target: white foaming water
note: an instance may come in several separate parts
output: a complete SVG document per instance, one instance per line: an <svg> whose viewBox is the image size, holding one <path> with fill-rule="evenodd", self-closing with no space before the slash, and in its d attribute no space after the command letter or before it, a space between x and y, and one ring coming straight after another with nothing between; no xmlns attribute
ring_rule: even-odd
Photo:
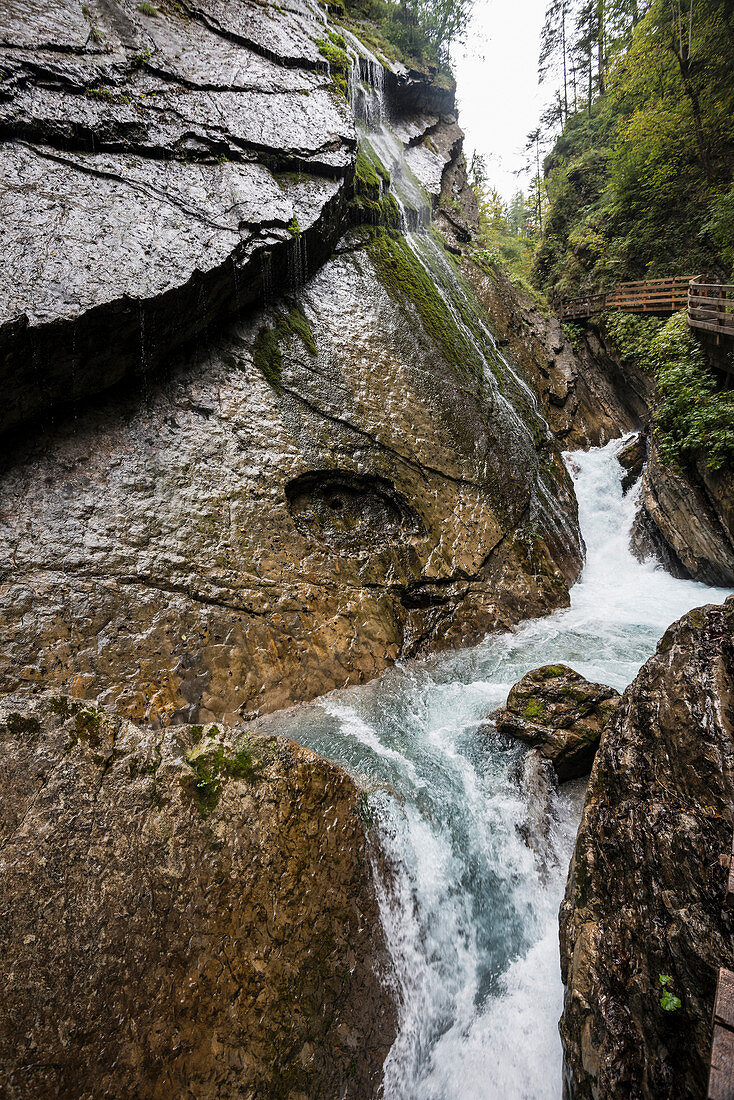
<svg viewBox="0 0 734 1100"><path fill-rule="evenodd" d="M425 661L406 662L365 687L332 693L323 704L300 709L292 737L348 768L367 785L382 841L395 869L394 880L382 889L381 910L400 993L400 1031L385 1066L385 1100L557 1100L561 1094L562 1055L557 1026L562 1007L557 918L581 807L583 784L567 785L553 796L541 860L521 837L529 803L517 776L523 750L480 728L483 715L504 702L510 686L530 669L545 663L565 662L589 678L625 688L671 622L692 607L725 599L727 591L673 578L651 563L639 564L628 550L635 507L634 494L622 497L617 440L603 448L570 456L587 556L583 577L571 592L571 608L524 624L511 634L490 636L476 647Z"/></svg>

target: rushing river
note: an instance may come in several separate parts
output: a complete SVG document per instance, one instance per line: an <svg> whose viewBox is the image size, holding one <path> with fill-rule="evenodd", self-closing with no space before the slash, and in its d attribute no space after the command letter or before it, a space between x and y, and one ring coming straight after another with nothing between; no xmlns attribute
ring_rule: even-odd
<svg viewBox="0 0 734 1100"><path fill-rule="evenodd" d="M528 816L528 797L518 779L522 748L501 743L491 730L480 730L482 716L505 701L509 687L532 667L564 661L587 677L624 689L651 653L668 625L691 607L724 600L726 591L675 579L651 564L640 565L629 552L629 536L635 508L634 495L622 497L616 441L602 449L570 455L587 553L585 569L567 610L522 625L511 634L489 636L476 647L425 661L406 662L367 686L332 693L317 704L303 708L288 735L346 767L367 785L382 841L398 873L380 904L399 983L402 1006L400 1032L385 1067L386 1100L540 1100L561 1096L561 1049L556 1025L562 1008L557 918L583 797L583 784L568 784L554 797L540 858L524 842L521 830Z"/></svg>

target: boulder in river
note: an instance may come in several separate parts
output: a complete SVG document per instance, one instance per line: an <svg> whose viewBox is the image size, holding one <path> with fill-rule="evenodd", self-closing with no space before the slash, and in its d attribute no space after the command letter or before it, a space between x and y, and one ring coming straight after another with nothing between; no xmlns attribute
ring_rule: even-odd
<svg viewBox="0 0 734 1100"><path fill-rule="evenodd" d="M621 482L623 493L627 493L638 481L642 476L647 456L647 441L645 433L640 432L634 435L617 455L617 459L625 471Z"/></svg>
<svg viewBox="0 0 734 1100"><path fill-rule="evenodd" d="M371 1097L378 1092L383 1063L396 1032L396 1010L389 986L390 964L378 912L361 791L343 770L285 738L213 727L182 726L154 733L69 697L6 697L0 704L0 773L3 777L0 835L2 845L0 1063L3 1096L15 1100L37 1097L195 1097L206 1100L261 1096L291 1098Z"/></svg>
<svg viewBox="0 0 734 1100"><path fill-rule="evenodd" d="M620 698L618 692L606 685L590 682L566 665L546 665L527 673L510 691L506 705L489 716L500 733L517 738L536 748L551 761L560 780L572 779L589 773L602 731L614 712Z"/></svg>
<svg viewBox="0 0 734 1100"><path fill-rule="evenodd" d="M621 701L604 735L594 764L560 918L562 972L566 990L561 1032L566 1058L565 1095L569 1100L615 1097L676 1100L705 1096L711 1044L712 1015L718 967L734 967L733 912L724 908L734 812L734 596L722 606L707 606L690 612L670 628Z"/></svg>

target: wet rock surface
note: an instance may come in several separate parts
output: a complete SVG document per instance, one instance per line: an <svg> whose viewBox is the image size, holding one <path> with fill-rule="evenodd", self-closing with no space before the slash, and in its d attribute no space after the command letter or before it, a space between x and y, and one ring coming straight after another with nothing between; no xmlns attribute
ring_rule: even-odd
<svg viewBox="0 0 734 1100"><path fill-rule="evenodd" d="M345 772L285 738L244 730L180 727L156 734L71 699L48 695L32 699L7 697L0 702L0 758L5 790L0 817L3 863L0 1064L4 1095L10 1098L48 1097L277 1097L361 1098L376 1095L383 1062L397 1028L389 965L375 899L372 856L360 810L360 792Z"/></svg>
<svg viewBox="0 0 734 1100"><path fill-rule="evenodd" d="M654 444L642 483L641 504L633 533L633 548L640 558L658 557L674 575L690 578L714 585L730 586L734 584L734 475L731 470L711 471L701 462L684 472L663 465Z"/></svg>
<svg viewBox="0 0 734 1100"><path fill-rule="evenodd" d="M513 285L505 273L495 265L487 263L481 267L467 264L465 271L490 315L500 347L517 362L540 400L549 424L560 444L568 450L601 445L628 432L637 431L648 421L653 388L652 380L630 362L621 363L612 348L608 347L604 335L591 324L577 332L573 344L558 316L544 312L522 289Z"/></svg>
<svg viewBox="0 0 734 1100"><path fill-rule="evenodd" d="M380 253L356 240L325 266L304 291L236 329L146 392L108 403L15 452L2 478L2 636L0 680L3 690L35 690L54 685L147 722L237 720L374 676L400 656L458 645L563 603L581 564L572 487L553 443L512 413L493 375L467 363L424 328L415 302L382 283Z"/></svg>
<svg viewBox="0 0 734 1100"><path fill-rule="evenodd" d="M631 438L617 456L619 462L625 471L621 484L625 494L638 482L642 475L647 458L647 438L645 433L639 432Z"/></svg>
<svg viewBox="0 0 734 1100"><path fill-rule="evenodd" d="M732 914L724 906L733 821L734 781L734 597L724 605L696 609L671 626L625 695L602 739L594 765L560 919L562 968L566 994L561 1030L566 1060L566 1097L582 1099L603 1096L677 1099L706 1096L713 1005L718 967L734 965ZM661 976L670 978L669 989L682 1006L666 1012L661 1005Z"/></svg>
<svg viewBox="0 0 734 1100"><path fill-rule="evenodd" d="M518 738L538 750L552 764L560 781L587 775L591 769L602 732L614 713L620 698L619 693L609 686L590 682L566 665L546 665L529 672L511 688L506 706L488 716L502 735Z"/></svg>
<svg viewBox="0 0 734 1100"><path fill-rule="evenodd" d="M225 314L257 300L274 275L323 261L341 232L356 147L354 124L346 101L335 90L317 43L327 34L320 10L305 3L162 4L159 8L112 0L47 0L33 5L14 0L0 11L0 139L2 143L0 230L5 272L0 283L0 372L13 383L0 420L0 432L111 386L130 374L146 374Z"/></svg>
<svg viewBox="0 0 734 1100"><path fill-rule="evenodd" d="M465 296L445 304L458 285L439 238L424 234L425 261L402 238L362 227L342 237L352 211L356 132L349 106L332 84L321 49L325 14L306 3L205 2L162 5L155 16L128 0L80 5L73 0L45 0L38 10L15 0L2 11L4 172L5 322L6 428L43 412L46 426L17 432L5 450L0 515L1 690L38 690L52 685L152 724L246 718L373 676L401 656L462 644L565 602L581 563L574 496L555 444L503 363ZM468 225L473 216L452 90L397 64L383 73L395 143L425 176L427 206L448 194ZM124 387L90 405L89 396L133 372ZM334 249L334 256L304 288L309 275Z"/></svg>

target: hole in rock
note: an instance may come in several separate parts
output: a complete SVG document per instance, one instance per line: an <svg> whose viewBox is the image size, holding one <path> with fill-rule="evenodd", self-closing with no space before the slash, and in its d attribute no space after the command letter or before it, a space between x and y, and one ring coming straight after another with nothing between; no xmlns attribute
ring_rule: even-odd
<svg viewBox="0 0 734 1100"><path fill-rule="evenodd" d="M394 543L403 543L410 538L424 534L425 528L419 515L388 479L337 469L305 473L289 482L285 488L286 500L298 531L346 550L356 551Z"/></svg>

